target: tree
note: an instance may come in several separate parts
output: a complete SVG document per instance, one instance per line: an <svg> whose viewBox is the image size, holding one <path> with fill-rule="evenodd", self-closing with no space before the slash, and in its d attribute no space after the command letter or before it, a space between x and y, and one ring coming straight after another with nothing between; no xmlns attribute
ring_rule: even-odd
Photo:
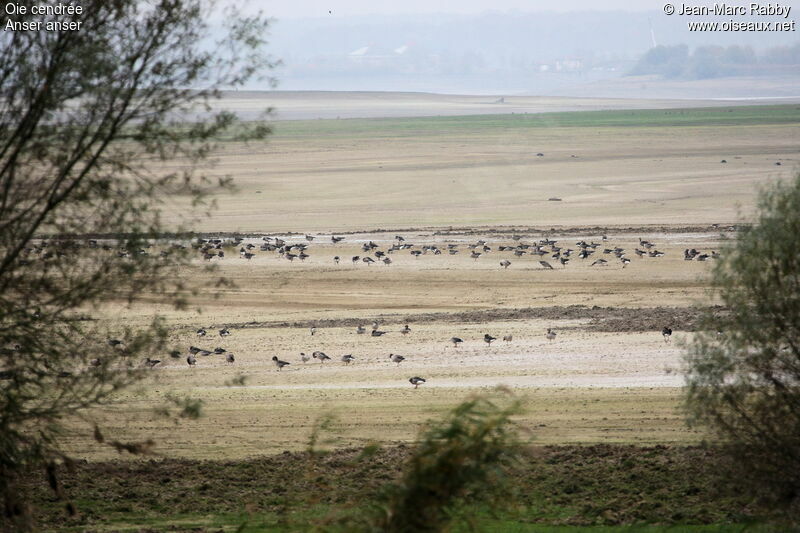
<svg viewBox="0 0 800 533"><path fill-rule="evenodd" d="M777 183L763 190L760 196L756 223L749 230L741 233L713 270L713 289L727 308L728 313L706 317L702 329L689 344L686 356L686 402L692 423L707 426L721 439L737 469L742 469L760 493L770 495L776 503L796 509L800 496L800 174L787 183Z"/></svg>
<svg viewBox="0 0 800 533"><path fill-rule="evenodd" d="M133 301L145 290L158 293L180 306L186 290L171 274L189 261L189 251L179 244L150 248L166 229L178 232L192 220L167 228L160 217L165 199L178 194L200 205L210 189L228 184L226 179L202 175L198 169L219 135L236 124L236 115L210 107L222 89L238 87L268 71L275 63L263 53L268 22L260 15L245 17L235 12L226 13L224 29L210 30L210 3L203 0L110 1L88 0L80 3L83 11L70 15L42 15L20 10L6 16L2 25L41 22L42 31L0 31L0 316L0 485L3 529L31 528L30 514L16 484L23 469L44 465L54 489L59 490L54 465L69 460L60 443L64 417L84 414L88 408L107 403L114 393L142 378L139 361L163 348L165 329L157 318L145 330L112 330L106 322L93 320L90 314L109 298ZM97 426L95 439L125 451L143 451L149 443L124 443L107 439ZM267 127L237 125L235 132L241 139L265 137ZM80 29L43 29L51 22L80 22ZM161 161L180 161L180 171L166 172Z"/></svg>

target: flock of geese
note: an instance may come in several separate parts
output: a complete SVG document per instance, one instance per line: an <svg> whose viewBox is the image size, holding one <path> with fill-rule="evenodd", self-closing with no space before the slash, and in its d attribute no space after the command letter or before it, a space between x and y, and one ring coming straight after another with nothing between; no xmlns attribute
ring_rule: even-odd
<svg viewBox="0 0 800 533"><path fill-rule="evenodd" d="M220 347L208 351L195 346L190 346L186 361L190 368L194 368L197 364L197 356L224 355L227 363L232 365L235 361L234 354ZM322 364L333 359L323 351L315 351L308 355L304 352L300 352L300 361L304 364L314 360L318 361ZM273 356L271 360L279 373L285 366L291 366L291 362ZM399 367L407 358L401 354L389 353L388 360ZM425 378L418 376L412 376L407 380L416 389L422 384L427 382ZM372 323L371 336L381 336L389 332L380 330L378 321ZM163 361L147 357L142 365L153 369ZM345 354L338 359L346 366L354 362L356 358L351 354ZM547 340L551 342L556 339L558 333L549 327L544 335ZM661 332L665 342L669 343L672 333L672 328L664 327ZM499 339L488 333L483 336L483 342L488 346ZM231 332L226 326L217 331L221 339L230 336ZM452 337L450 341L456 349L465 341L459 337ZM113 339L108 341L110 346L117 348L125 345L119 340ZM208 330L200 327L196 332L197 336L201 338L208 336ZM411 333L410 325L406 324L399 332L404 335ZM366 333L366 326L358 325L355 332L361 335ZM513 336L509 334L502 337L502 341L509 343L513 341ZM180 358L180 351L174 351L169 354L174 358ZM317 327L312 325L309 329L312 336L317 333ZM100 366L100 359L91 360L91 366Z"/></svg>
<svg viewBox="0 0 800 533"><path fill-rule="evenodd" d="M194 346L190 346L186 361L190 368L194 368L197 364L197 356L205 357L215 355L224 355L227 363L232 365L235 361L235 355L224 348L218 347L213 350L207 350ZM300 361L305 364L313 360L318 361L322 364L333 359L322 351L313 351L310 356L304 352L300 352ZM399 367L407 359L402 354L389 353L388 360ZM278 371L292 364L274 355L271 359ZM380 324L376 321L372 323L371 336L380 337L390 332L380 330ZM143 361L143 366L153 369L162 362L162 360L148 358ZM427 380L419 376L412 376L408 381L416 389ZM339 359L345 366L349 365L357 359L351 354L344 354ZM555 340L557 334L552 328L548 328L544 336L549 341ZM195 332L199 339L209 336L208 329L200 327ZM224 338L230 336L231 332L226 326L218 330L219 338ZM497 338L488 333L483 336L483 342L490 346ZM452 337L450 341L456 349L465 341L461 337ZM111 339L107 343L114 348L124 347L123 341ZM408 335L412 331L409 325L405 324L399 331L403 335ZM366 334L367 328L363 325L357 325L356 334L361 335ZM503 341L509 343L513 341L513 336L509 334L502 337ZM178 359L181 355L179 351L172 351L169 356ZM317 327L313 325L308 329L313 337L317 332ZM90 363L94 366L100 366L100 359L95 359Z"/></svg>
<svg viewBox="0 0 800 533"><path fill-rule="evenodd" d="M600 242L581 240L574 243L573 247L561 244L556 240L545 238L533 243L524 243L522 235L511 235L516 244L499 244L493 247L484 238L469 244L450 243L440 246L431 244L417 245L407 242L404 236L396 235L391 245L386 245L383 250L380 245L371 240L361 245L362 254L351 256L350 261L354 266L362 263L369 266L378 262L388 265L394 263L390 255L405 251L417 259L424 255L456 255L464 251L475 261L484 256L497 252L511 253L518 259L526 255L537 258L538 263L543 269L554 270L554 264L564 267L574 258L591 259L590 267L605 267L617 260L623 269L630 263L633 256L640 258L659 258L665 256L665 252L659 251L653 242L639 238L639 244L632 250L607 244L608 235L602 235ZM240 258L249 260L256 256L257 251L275 253L280 257L291 262L298 260L302 262L310 256L308 252L311 243L317 236L306 234L303 241L290 243L279 237L263 236L261 246L251 243L245 244L241 237L232 240L218 239L201 239L197 245L202 257L206 260L225 257L224 250L226 246L239 247ZM718 252L703 253L693 248L685 250L684 259L703 261L709 258L719 258ZM498 265L507 270L512 264L511 260L503 258ZM330 235L332 245L344 241L345 237ZM339 266L342 256L334 255L333 263Z"/></svg>

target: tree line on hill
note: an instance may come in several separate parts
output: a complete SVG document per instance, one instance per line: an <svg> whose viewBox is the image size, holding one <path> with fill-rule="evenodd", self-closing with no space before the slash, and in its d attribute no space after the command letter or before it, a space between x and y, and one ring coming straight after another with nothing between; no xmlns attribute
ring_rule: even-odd
<svg viewBox="0 0 800 533"><path fill-rule="evenodd" d="M751 46L699 46L690 53L689 47L684 44L672 46L659 45L648 50L638 61L628 75L658 75L670 79L707 79L731 76L754 75L772 75L784 73L796 73L800 64L800 42L792 46L784 46L769 48L758 54Z"/></svg>

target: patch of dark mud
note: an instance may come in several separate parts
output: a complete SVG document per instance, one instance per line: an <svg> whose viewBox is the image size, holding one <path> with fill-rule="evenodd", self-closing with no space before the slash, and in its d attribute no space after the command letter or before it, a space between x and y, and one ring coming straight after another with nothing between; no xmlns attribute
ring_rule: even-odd
<svg viewBox="0 0 800 533"><path fill-rule="evenodd" d="M604 234L636 234L645 237L653 233L674 234L741 231L747 228L748 224L736 223L713 225L672 225L604 226L560 226L542 227L520 226L432 227L380 228L337 231L331 233L337 235L381 234L385 233L394 234L412 233L417 234L429 234L435 236L486 236L503 239L511 239L516 236L526 239L549 237L556 235L595 235L600 236ZM218 238L237 238L250 239L276 235L287 236L303 236L305 232L287 230L267 232L202 232L162 233L153 238L172 240L184 240ZM98 233L89 234L41 234L38 238L59 239L63 240L74 239L109 239L124 240L132 235L119 233L110 234ZM327 232L310 232L316 236L332 234Z"/></svg>
<svg viewBox="0 0 800 533"><path fill-rule="evenodd" d="M450 313L443 312L402 315L377 315L373 318L382 324L468 323L475 324L517 320L589 320L588 324L575 327L587 331L610 332L632 332L661 331L665 326L677 331L697 331L702 318L708 313L719 314L726 312L722 306L704 307L666 307L632 308L588 306L573 305L514 309L497 309L475 310ZM231 323L212 326L238 329L259 328L306 328L312 325L318 328L355 327L368 324L371 320L352 318L323 319L311 321L279 321Z"/></svg>

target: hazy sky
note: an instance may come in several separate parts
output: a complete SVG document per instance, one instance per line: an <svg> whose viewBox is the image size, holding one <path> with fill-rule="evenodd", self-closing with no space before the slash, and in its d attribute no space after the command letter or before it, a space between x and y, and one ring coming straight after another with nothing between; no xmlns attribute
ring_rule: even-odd
<svg viewBox="0 0 800 533"><path fill-rule="evenodd" d="M452 13L472 14L490 11L506 11L513 10L528 11L583 11L588 10L605 11L614 10L641 11L661 9L666 0L637 0L633 3L629 0L439 0L404 0L400 1L374 0L255 0L248 3L248 7L259 7L268 15L278 18L318 17L327 16L348 16L369 14Z"/></svg>

